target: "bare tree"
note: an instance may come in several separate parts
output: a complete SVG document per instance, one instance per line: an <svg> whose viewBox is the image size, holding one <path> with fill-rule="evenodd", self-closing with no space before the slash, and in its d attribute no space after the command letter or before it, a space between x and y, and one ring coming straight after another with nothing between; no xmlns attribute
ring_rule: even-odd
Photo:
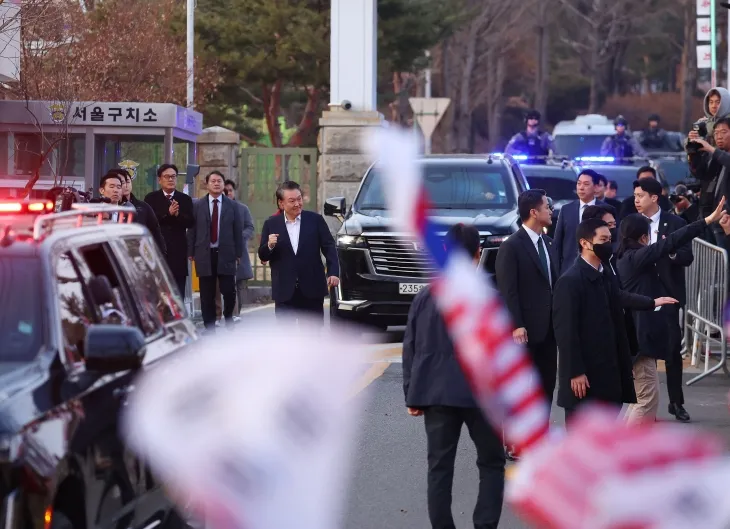
<svg viewBox="0 0 730 529"><path fill-rule="evenodd" d="M606 73L622 43L633 37L631 30L652 10L646 2L637 2L633 0L559 0L565 10L565 24L560 24L563 29L561 40L569 45L581 60L583 68L590 80L589 112L595 112L599 109L600 98L606 89Z"/></svg>
<svg viewBox="0 0 730 529"><path fill-rule="evenodd" d="M696 46L697 37L696 32L696 27L695 4L694 0L681 0L680 6L684 21L684 41L682 44L681 68L682 76L682 81L680 90L682 104L681 109L680 130L685 131L689 130L694 120L700 116L692 116L692 102L697 83L697 69Z"/></svg>
<svg viewBox="0 0 730 529"><path fill-rule="evenodd" d="M551 33L554 16L557 10L556 5L550 2L538 1L534 8L534 13L536 37L536 62L534 92L534 108L539 111L544 117L547 109L547 103L549 94L550 66Z"/></svg>

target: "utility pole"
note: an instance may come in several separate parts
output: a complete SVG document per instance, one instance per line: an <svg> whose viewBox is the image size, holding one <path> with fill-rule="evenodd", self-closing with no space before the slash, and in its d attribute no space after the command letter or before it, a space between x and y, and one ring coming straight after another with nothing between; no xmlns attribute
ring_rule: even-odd
<svg viewBox="0 0 730 529"><path fill-rule="evenodd" d="M187 100L187 107L193 110L194 106L194 21L195 0L187 0L187 29Z"/></svg>

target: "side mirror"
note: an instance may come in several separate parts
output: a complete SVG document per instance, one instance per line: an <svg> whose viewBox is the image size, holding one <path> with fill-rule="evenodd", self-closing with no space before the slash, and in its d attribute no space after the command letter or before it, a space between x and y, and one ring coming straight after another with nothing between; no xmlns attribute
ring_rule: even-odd
<svg viewBox="0 0 730 529"><path fill-rule="evenodd" d="M86 370L108 374L141 368L145 352L145 338L141 331L135 327L108 324L90 325L87 330L84 351Z"/></svg>
<svg viewBox="0 0 730 529"><path fill-rule="evenodd" d="M103 275L93 276L89 282L88 285L91 296L96 305L101 305L114 302L114 297L111 284L108 278Z"/></svg>
<svg viewBox="0 0 730 529"><path fill-rule="evenodd" d="M344 216L346 211L346 201L345 197L335 197L326 199L324 206L324 215L327 216L337 217L338 216Z"/></svg>

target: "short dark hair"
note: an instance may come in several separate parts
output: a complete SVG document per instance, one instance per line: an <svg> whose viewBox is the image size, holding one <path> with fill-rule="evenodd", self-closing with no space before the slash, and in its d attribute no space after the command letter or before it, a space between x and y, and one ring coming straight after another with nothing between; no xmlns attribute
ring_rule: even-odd
<svg viewBox="0 0 730 529"><path fill-rule="evenodd" d="M579 253L581 250L580 240L586 240L591 241L600 227L608 227L607 223L600 219L593 218L584 220L577 226L576 233L576 241Z"/></svg>
<svg viewBox="0 0 730 529"><path fill-rule="evenodd" d="M451 227L448 231L446 237L448 244L466 251L471 256L475 256L477 253L481 245L479 231L473 226L460 223Z"/></svg>
<svg viewBox="0 0 730 529"><path fill-rule="evenodd" d="M621 222L620 233L620 242L617 254L619 258L623 256L627 249L633 246L645 235L650 235L651 223L650 219L641 214L637 213L626 216Z"/></svg>
<svg viewBox="0 0 730 529"><path fill-rule="evenodd" d="M131 181L131 176L130 172L124 169L118 168L113 168L108 171L108 173L115 173L122 177L125 181L128 177Z"/></svg>
<svg viewBox="0 0 730 529"><path fill-rule="evenodd" d="M117 179L121 185L125 185L121 175L116 172L115 170L111 170L102 177L100 181L100 188L104 188L107 181L111 179Z"/></svg>
<svg viewBox="0 0 730 529"><path fill-rule="evenodd" d="M608 182L607 178L603 175L599 173L598 174L599 183L602 183L607 186Z"/></svg>
<svg viewBox="0 0 730 529"><path fill-rule="evenodd" d="M220 171L216 170L214 170L207 174L205 178L205 182L206 184L209 182L209 178L214 175L220 176L222 180L223 179L225 182L225 176Z"/></svg>
<svg viewBox="0 0 730 529"><path fill-rule="evenodd" d="M592 180L594 185L596 185L600 184L601 180L600 179L600 175L595 171L591 169L583 169L579 174L577 179L584 175L590 176Z"/></svg>
<svg viewBox="0 0 730 529"><path fill-rule="evenodd" d="M276 199L278 205L278 200L283 200L283 192L286 190L299 190L301 193L301 186L295 181L288 180L281 183L277 188L275 194Z"/></svg>
<svg viewBox="0 0 730 529"><path fill-rule="evenodd" d="M176 165L172 164L161 164L157 170L157 178L159 178L162 176L163 172L169 169L173 169L175 171L176 175L180 173Z"/></svg>
<svg viewBox="0 0 730 529"><path fill-rule="evenodd" d="M608 188L618 191L618 184L616 180L609 180L608 183Z"/></svg>
<svg viewBox="0 0 730 529"><path fill-rule="evenodd" d="M235 191L237 188L236 183L231 179L226 179L224 183L224 185L228 185L232 186Z"/></svg>
<svg viewBox="0 0 730 529"><path fill-rule="evenodd" d="M521 193L518 198L518 208L520 219L524 221L530 218L530 210L539 208L543 203L543 197L546 196L546 192L541 189L531 189Z"/></svg>
<svg viewBox="0 0 730 529"><path fill-rule="evenodd" d="M724 125L730 128L730 117L729 119L728 115L717 120L714 125L713 130L719 125Z"/></svg>
<svg viewBox="0 0 730 529"><path fill-rule="evenodd" d="M616 219L616 209L608 204L596 204L594 205L588 206L583 210L582 220L594 219L598 219L602 220L606 214L610 214Z"/></svg>
<svg viewBox="0 0 730 529"><path fill-rule="evenodd" d="M643 166L638 169L636 174L638 179L639 175L646 172L651 172L652 174L654 179L656 179L657 174L655 169L653 167L649 166Z"/></svg>
<svg viewBox="0 0 730 529"><path fill-rule="evenodd" d="M660 196L663 194L663 189L661 183L654 179L645 178L634 181L633 185L633 189L640 188L651 195Z"/></svg>

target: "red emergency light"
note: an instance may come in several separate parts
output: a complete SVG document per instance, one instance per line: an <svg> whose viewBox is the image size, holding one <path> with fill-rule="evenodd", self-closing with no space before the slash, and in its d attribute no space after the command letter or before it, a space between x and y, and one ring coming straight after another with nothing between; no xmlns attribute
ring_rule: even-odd
<svg viewBox="0 0 730 529"><path fill-rule="evenodd" d="M0 215L5 214L32 214L36 215L46 213L51 213L54 206L52 202L45 200L28 200L26 201L0 201Z"/></svg>

